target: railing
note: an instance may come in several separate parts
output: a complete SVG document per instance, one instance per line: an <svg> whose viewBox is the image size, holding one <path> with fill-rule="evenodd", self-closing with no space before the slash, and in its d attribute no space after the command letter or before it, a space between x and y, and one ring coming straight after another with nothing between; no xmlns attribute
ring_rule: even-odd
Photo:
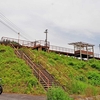
<svg viewBox="0 0 100 100"><path fill-rule="evenodd" d="M42 46L46 46L46 42L42 40L31 42L33 41L29 41L17 39L6 37L2 37L1 40L1 42L6 41L14 42L18 43L23 46L31 47L35 47L39 45ZM56 52L59 51L57 52L69 53L74 54L74 49L73 49L62 47L51 45L50 46L50 42L47 42L47 46L50 48L48 49ZM94 57L96 58L100 58L100 54L94 53Z"/></svg>
<svg viewBox="0 0 100 100"><path fill-rule="evenodd" d="M45 46L49 47L50 46L50 42L47 41L47 45L46 42L44 40L32 41L34 42L30 41L29 41L17 39L6 37L2 37L1 40L2 42L5 41L15 42L23 46L32 47L34 47L38 45Z"/></svg>
<svg viewBox="0 0 100 100"><path fill-rule="evenodd" d="M42 62L43 62L42 65L38 65L41 66L43 69L48 69L48 66L47 66L46 60L42 56L39 56L40 59L41 59ZM61 84L58 81L55 81L55 79L53 75L51 75L51 78L52 78L52 83L57 86L61 86ZM58 71L59 70L59 67L56 68L56 67L52 67L49 63L48 64L50 66L50 69L54 70L59 73ZM67 78L70 81L69 77L63 74L60 70L60 73L63 77ZM31 52L31 51L28 49L28 53L34 56L34 53ZM66 90L65 86L62 86L63 89ZM66 82L66 80L64 78L62 78L64 82L65 81ZM48 72L48 70L46 70L46 71L48 74L51 74ZM56 66L58 66L56 62ZM44 67L46 65L46 67ZM41 62L40 62L41 63ZM60 65L61 66L61 65ZM61 68L62 68L62 67Z"/></svg>
<svg viewBox="0 0 100 100"><path fill-rule="evenodd" d="M96 58L100 58L100 54L95 53L94 56Z"/></svg>
<svg viewBox="0 0 100 100"><path fill-rule="evenodd" d="M51 45L50 46L50 50L63 52L69 53L73 53L74 55L74 50L69 48L62 47Z"/></svg>
<svg viewBox="0 0 100 100"><path fill-rule="evenodd" d="M49 80L42 72L30 59L30 58L23 53L21 54L16 48L15 50L15 54L19 57L25 60L28 65L33 69L35 74L38 76L40 82L41 79L45 84L46 84L46 85L48 89L50 84Z"/></svg>
<svg viewBox="0 0 100 100"><path fill-rule="evenodd" d="M50 50L55 51L63 52L67 53L71 53L74 54L74 49L73 49L62 47L51 45L50 46ZM94 53L94 57L96 58L100 58L100 54ZM93 55L93 54L92 53L92 55Z"/></svg>

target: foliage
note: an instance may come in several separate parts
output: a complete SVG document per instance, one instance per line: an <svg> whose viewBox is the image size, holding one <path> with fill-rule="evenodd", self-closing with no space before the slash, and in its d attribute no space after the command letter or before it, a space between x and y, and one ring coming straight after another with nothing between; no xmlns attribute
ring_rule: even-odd
<svg viewBox="0 0 100 100"><path fill-rule="evenodd" d="M71 92L75 94L85 94L85 90L87 86L86 84L80 81L77 81L75 79L71 85Z"/></svg>
<svg viewBox="0 0 100 100"><path fill-rule="evenodd" d="M94 93L93 88L95 88L95 90L100 90L99 85L100 87L99 80L100 80L98 75L96 75L96 77L98 76L97 81L95 78L95 82L93 79L89 79L89 74L88 74L90 71L91 69L91 71L99 74L98 71L99 73L99 68L97 68L97 64L98 66L100 61L92 59L88 61L83 61L76 59L76 58L63 55L61 55L54 53L50 52L48 53L43 51L31 50L30 50L33 55L37 55L38 56L34 59L38 60L39 63L42 64L43 67L54 77L56 81L60 83L60 85L64 87L67 91L68 93L75 94L87 94L87 92L85 92L90 90L91 92L90 94L93 94L98 93L96 92ZM94 66L95 67L91 66L95 63L96 67ZM87 90L88 88L89 90Z"/></svg>
<svg viewBox="0 0 100 100"><path fill-rule="evenodd" d="M2 79L2 83L4 90L4 92L22 93L33 94L38 94L45 93L43 89L36 78L33 74L33 73L29 66L26 65L25 61L24 61L16 56L14 53L14 50L9 46L0 45L0 76Z"/></svg>
<svg viewBox="0 0 100 100"><path fill-rule="evenodd" d="M100 86L100 73L99 73L95 71L89 71L87 74L88 80L89 78L89 83L96 86Z"/></svg>
<svg viewBox="0 0 100 100"><path fill-rule="evenodd" d="M89 75L90 71L94 72L99 74L100 73L99 70L100 61L98 60L92 59L88 61L82 61L76 58L67 56L66 55L62 55L51 52L47 53L48 52L34 50L28 49L24 49L25 52L30 56L34 63L39 64L41 64L45 70L46 70L50 73L57 83L63 87L64 87L64 88L68 93L73 94L83 94L88 95L86 94L90 95L99 94L100 92L100 87L99 80L100 80L98 75L96 75L96 77L98 76L97 80L95 80L96 81L98 82L92 82L94 81L91 77L91 79L89 79L90 76ZM89 91L88 93L86 92Z"/></svg>
<svg viewBox="0 0 100 100"><path fill-rule="evenodd" d="M95 59L91 59L93 60L89 60L89 64L91 67L96 69L100 71L100 61Z"/></svg>
<svg viewBox="0 0 100 100"><path fill-rule="evenodd" d="M87 78L82 74L79 75L74 78L79 81L86 82L87 82Z"/></svg>
<svg viewBox="0 0 100 100"><path fill-rule="evenodd" d="M59 87L53 87L49 89L47 93L47 100L72 100L64 91L64 90Z"/></svg>

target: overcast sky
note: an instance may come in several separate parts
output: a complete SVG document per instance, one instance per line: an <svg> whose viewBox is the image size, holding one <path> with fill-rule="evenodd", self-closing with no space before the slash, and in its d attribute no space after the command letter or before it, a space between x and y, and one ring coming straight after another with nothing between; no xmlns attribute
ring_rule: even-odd
<svg viewBox="0 0 100 100"><path fill-rule="evenodd" d="M5 37L7 37L18 38L18 34L16 32L21 32L20 33L20 34L29 40L33 41L36 40L45 40L45 32L44 34L45 29L48 29L48 41L50 41L51 45L55 45L63 47L71 47L72 49L72 46L69 46L68 43L75 42L80 42L78 41L87 42L95 45L95 52L99 52L100 36L100 0L0 0L0 38L4 36ZM13 24L12 28L17 31L15 32L3 24L4 23L8 24L10 27L12 22Z"/></svg>

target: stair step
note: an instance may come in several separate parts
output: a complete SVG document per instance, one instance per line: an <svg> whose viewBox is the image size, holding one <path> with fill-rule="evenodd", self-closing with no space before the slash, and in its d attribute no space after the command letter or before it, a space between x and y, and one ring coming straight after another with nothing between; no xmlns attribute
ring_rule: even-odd
<svg viewBox="0 0 100 100"><path fill-rule="evenodd" d="M33 72L35 76L40 80L40 82L46 90L48 87L52 87L52 85L54 83L54 80L51 75L41 65L38 65L33 62L33 66L31 66L32 65L32 62L29 56L27 55L23 51L19 50L17 53L19 53L21 55L23 54L23 58L26 62L28 62L28 63L31 67L35 69L33 69ZM49 80L49 85L46 84L44 81L46 81L47 82L47 78ZM40 79L39 79L39 73L38 72L41 71L41 73L40 74L41 76ZM34 70L36 70L37 71L37 73ZM34 67L34 65L36 66ZM43 81L43 79L45 80ZM26 55L26 56L25 56ZM24 56L25 56L25 57ZM37 67L37 68L36 68ZM38 68L39 68L39 69ZM41 78L42 77L42 78Z"/></svg>

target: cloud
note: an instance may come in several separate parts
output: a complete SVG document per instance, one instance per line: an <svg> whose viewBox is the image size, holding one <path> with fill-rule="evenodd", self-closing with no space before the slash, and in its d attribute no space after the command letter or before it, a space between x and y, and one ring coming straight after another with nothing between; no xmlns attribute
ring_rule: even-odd
<svg viewBox="0 0 100 100"><path fill-rule="evenodd" d="M4 14L7 18L22 30L25 32L22 32L21 30L21 34L28 38L32 40L39 39L45 39L45 35L44 33L45 29L48 29L48 40L53 44L65 46L67 45L67 43L76 41L81 41L98 44L99 40L95 40L100 38L100 27L99 29L100 23L100 0L7 0L1 0L0 7L0 12ZM7 30L7 31L3 31L4 28L6 30L6 27L2 26L2 33L4 33L8 34L7 32L9 31L10 37L12 33L13 35L14 33L13 32L8 29Z"/></svg>

